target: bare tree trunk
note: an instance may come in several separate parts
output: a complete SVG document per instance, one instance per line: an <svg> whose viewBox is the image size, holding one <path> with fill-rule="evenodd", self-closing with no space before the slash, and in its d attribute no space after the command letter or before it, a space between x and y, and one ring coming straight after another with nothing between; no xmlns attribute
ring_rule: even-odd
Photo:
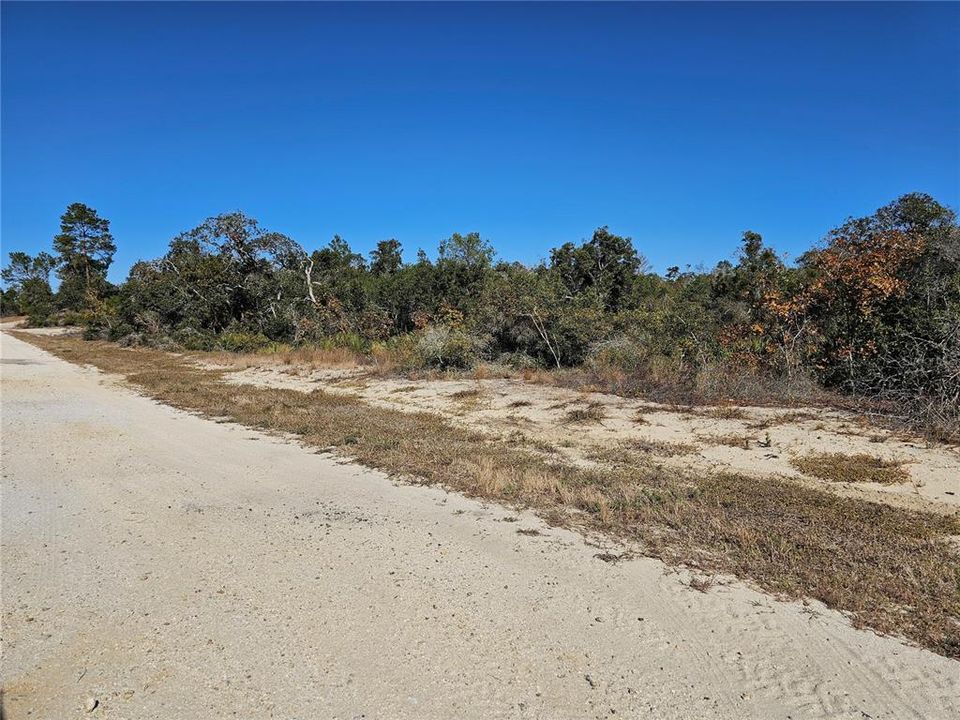
<svg viewBox="0 0 960 720"><path fill-rule="evenodd" d="M557 369L561 368L561 362L558 354L550 340L549 334L546 329L546 327L536 310L527 314L541 338L543 339L547 347L554 359Z"/></svg>
<svg viewBox="0 0 960 720"><path fill-rule="evenodd" d="M312 272L314 265L313 260L309 260L307 265L304 266L304 270L306 278L306 285L310 301L315 306L318 304L314 293L312 277Z"/></svg>

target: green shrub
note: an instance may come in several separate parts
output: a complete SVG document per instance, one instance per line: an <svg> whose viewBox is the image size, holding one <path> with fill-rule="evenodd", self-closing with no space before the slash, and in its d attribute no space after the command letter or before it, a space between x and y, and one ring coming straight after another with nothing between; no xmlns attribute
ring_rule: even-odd
<svg viewBox="0 0 960 720"><path fill-rule="evenodd" d="M107 340L109 337L109 329L105 327L96 325L89 325L84 328L82 336L86 340Z"/></svg>
<svg viewBox="0 0 960 720"><path fill-rule="evenodd" d="M202 332L191 327L183 327L173 332L172 338L175 342L186 350L199 351L206 351L214 349L216 345L216 339L211 334Z"/></svg>
<svg viewBox="0 0 960 720"><path fill-rule="evenodd" d="M120 322L110 327L107 334L108 340L115 342L119 341L120 339L132 334L135 332L135 328L128 323Z"/></svg>
<svg viewBox="0 0 960 720"><path fill-rule="evenodd" d="M316 343L318 347L328 350L333 349L347 349L355 352L359 354L365 354L370 351L371 346L369 341L368 341L358 334L354 333L341 332L333 335L322 338Z"/></svg>
<svg viewBox="0 0 960 720"><path fill-rule="evenodd" d="M586 362L590 368L596 370L615 369L627 372L637 372L645 369L649 362L650 354L646 346L637 340L624 337L593 344L588 352Z"/></svg>
<svg viewBox="0 0 960 720"><path fill-rule="evenodd" d="M531 370L545 367L542 361L523 352L514 352L512 353L503 353L497 359L497 363L515 370Z"/></svg>
<svg viewBox="0 0 960 720"><path fill-rule="evenodd" d="M472 367L482 354L483 341L458 329L452 329L446 326L437 326L427 329L420 339L418 346L419 352L425 366L441 369L455 368L464 369Z"/></svg>
<svg viewBox="0 0 960 720"><path fill-rule="evenodd" d="M61 327L72 326L84 326L91 325L94 320L94 314L90 311L84 310L80 311L74 310L63 310L56 317L56 324Z"/></svg>
<svg viewBox="0 0 960 720"><path fill-rule="evenodd" d="M268 346L272 341L261 333L253 333L242 331L225 331L216 338L216 346L229 352L249 352L256 351Z"/></svg>
<svg viewBox="0 0 960 720"><path fill-rule="evenodd" d="M116 342L122 347L134 347L146 345L146 337L141 333L135 332L131 332L119 338Z"/></svg>

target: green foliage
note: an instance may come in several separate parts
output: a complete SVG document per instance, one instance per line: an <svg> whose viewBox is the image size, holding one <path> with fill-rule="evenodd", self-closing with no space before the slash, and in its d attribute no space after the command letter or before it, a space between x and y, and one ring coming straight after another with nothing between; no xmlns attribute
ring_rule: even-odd
<svg viewBox="0 0 960 720"><path fill-rule="evenodd" d="M57 297L59 306L66 309L94 308L109 290L106 275L116 249L109 227L109 221L100 217L95 210L81 203L72 203L61 217L60 233L53 238L53 249L57 253L60 283Z"/></svg>
<svg viewBox="0 0 960 720"><path fill-rule="evenodd" d="M338 236L310 253L284 234L265 230L239 211L216 216L173 239L162 258L135 263L124 285L111 289L105 278L115 248L107 221L82 204L69 205L53 247L57 255L13 253L4 272L3 312L25 312L34 323L51 322L59 308L82 313L62 320L82 321L98 337L200 350L271 351L301 345L349 349L395 368L465 368L486 357L518 367L571 367L581 365L620 388L695 387L711 377L718 393L734 367L745 377L769 379L771 385L802 385L812 375L828 386L913 407L918 404L954 418L960 405L960 234L954 212L925 195L911 193L865 217L847 220L791 267L753 231L743 233L738 256L709 270L673 267L663 276L651 272L630 239L601 226L581 244L565 243L551 252L549 262L533 266L497 261L492 245L478 233L454 234L440 242L435 263L421 249L414 263L404 263L398 240L380 240L367 261ZM62 282L55 298L47 277L56 268Z"/></svg>
<svg viewBox="0 0 960 720"><path fill-rule="evenodd" d="M466 333L461 330L442 325L429 328L424 332L419 341L418 348L424 366L442 369L464 369L473 366L482 352L484 343L481 339Z"/></svg>
<svg viewBox="0 0 960 720"><path fill-rule="evenodd" d="M20 314L19 289L11 287L6 289L0 288L0 316L10 316Z"/></svg>
<svg viewBox="0 0 960 720"><path fill-rule="evenodd" d="M264 349L271 343L270 339L263 334L240 331L225 331L216 337L216 346L229 352L250 352Z"/></svg>
<svg viewBox="0 0 960 720"><path fill-rule="evenodd" d="M573 295L589 294L606 312L616 312L624 307L624 299L630 295L637 277L646 266L646 261L634 248L631 239L611 234L607 227L601 227L594 232L590 240L579 246L567 243L551 251L551 269L557 274L569 293Z"/></svg>
<svg viewBox="0 0 960 720"><path fill-rule="evenodd" d="M40 326L48 324L55 309L53 293L49 281L49 275L56 265L56 258L45 252L41 252L34 256L21 252L14 251L9 254L9 264L0 271L0 276L8 287L4 294L4 314L19 314L26 315L31 325Z"/></svg>
<svg viewBox="0 0 960 720"><path fill-rule="evenodd" d="M390 275L396 273L400 270L402 265L401 244L395 239L379 241L376 248L371 254L370 270L373 275L378 276Z"/></svg>
<svg viewBox="0 0 960 720"><path fill-rule="evenodd" d="M825 383L848 391L903 402L921 402L960 409L960 234L955 213L928 196L918 193L906 195L866 217L849 220L829 234L823 247L806 254L801 261L813 273L811 300L806 313L815 334L810 358Z"/></svg>

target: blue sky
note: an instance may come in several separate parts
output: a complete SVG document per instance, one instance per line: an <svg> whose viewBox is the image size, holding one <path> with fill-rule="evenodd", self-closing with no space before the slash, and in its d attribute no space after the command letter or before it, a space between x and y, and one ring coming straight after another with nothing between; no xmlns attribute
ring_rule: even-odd
<svg viewBox="0 0 960 720"><path fill-rule="evenodd" d="M561 242L585 238L600 224L631 237L657 270L685 263L710 265L734 253L742 230L755 229L777 248L795 257L848 215L866 214L904 192L922 190L955 207L960 203L960 4L452 4L2 3L2 250L48 248L65 205L76 200L90 204L110 219L119 248L110 278L120 281L133 261L161 255L171 237L216 213L241 209L312 249L338 233L363 253L388 236L401 240L409 259L453 232L479 230L505 258L535 262Z"/></svg>

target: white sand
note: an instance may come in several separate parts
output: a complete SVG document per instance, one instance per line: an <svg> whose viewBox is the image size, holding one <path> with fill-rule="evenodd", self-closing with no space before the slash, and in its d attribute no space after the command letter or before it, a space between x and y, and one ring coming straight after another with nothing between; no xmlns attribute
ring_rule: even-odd
<svg viewBox="0 0 960 720"><path fill-rule="evenodd" d="M305 718L834 718L946 718L960 715L958 663L892 639L852 629L843 617L821 607L779 602L734 583L700 594L654 559L605 564L580 537L513 513L431 488L398 485L378 474L237 426L218 424L158 405L87 369L72 366L4 334L2 341L3 496L2 501L3 680L8 718L189 718L242 717ZM539 528L540 536L519 536L517 528ZM88 715L82 706L92 697L99 705Z"/></svg>

